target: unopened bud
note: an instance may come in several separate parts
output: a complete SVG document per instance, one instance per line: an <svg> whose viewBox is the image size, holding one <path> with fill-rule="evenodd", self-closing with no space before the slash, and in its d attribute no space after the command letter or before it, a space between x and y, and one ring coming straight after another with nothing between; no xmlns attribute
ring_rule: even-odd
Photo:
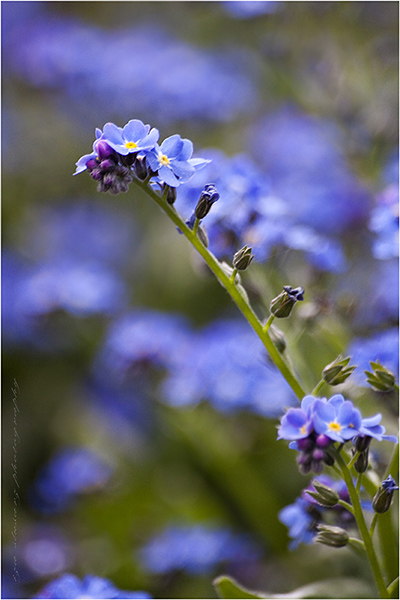
<svg viewBox="0 0 400 600"><path fill-rule="evenodd" d="M136 175L138 179L143 180L145 180L147 176L148 172L146 160L146 156L137 156L135 157L134 166L134 170Z"/></svg>
<svg viewBox="0 0 400 600"><path fill-rule="evenodd" d="M238 270L244 270L248 268L254 257L252 253L252 248L248 248L246 245L234 254L233 261L233 266Z"/></svg>
<svg viewBox="0 0 400 600"><path fill-rule="evenodd" d="M370 364L373 371L363 371L367 376L367 381L375 391L386 392L390 391L394 388L395 382L395 375L388 369L382 365L377 361L370 361Z"/></svg>
<svg viewBox="0 0 400 600"><path fill-rule="evenodd" d="M336 491L317 480L313 480L312 484L315 490L306 490L306 493L316 500L321 506L328 507L332 507L336 505L339 500L339 496Z"/></svg>
<svg viewBox="0 0 400 600"><path fill-rule="evenodd" d="M168 190L166 200L168 204L173 205L175 202L177 198L177 188L173 187L169 187Z"/></svg>
<svg viewBox="0 0 400 600"><path fill-rule="evenodd" d="M197 219L201 220L208 214L211 208L212 204L218 200L220 196L214 184L206 184L204 189L201 194L197 204L194 212Z"/></svg>
<svg viewBox="0 0 400 600"><path fill-rule="evenodd" d="M283 286L283 291L275 298L271 301L270 306L270 312L276 317L281 318L285 318L290 315L294 305L298 300L302 301L303 299L304 289L301 287L293 288L290 286Z"/></svg>
<svg viewBox="0 0 400 600"><path fill-rule="evenodd" d="M339 548L347 545L349 538L348 533L343 529L339 527L320 524L317 527L318 533L314 540L314 541L333 547Z"/></svg>
<svg viewBox="0 0 400 600"><path fill-rule="evenodd" d="M365 452L369 447L372 437L367 435L359 435L354 438L354 446L356 451L361 452Z"/></svg>
<svg viewBox="0 0 400 600"><path fill-rule="evenodd" d="M286 347L286 341L284 333L282 331L272 324L270 326L268 331L271 339L278 351L278 352L282 353L285 351Z"/></svg>
<svg viewBox="0 0 400 600"><path fill-rule="evenodd" d="M352 373L357 366L347 366L350 361L350 357L343 358L339 355L333 362L329 364L323 369L322 376L325 382L332 386L338 385L344 382Z"/></svg>
<svg viewBox="0 0 400 600"><path fill-rule="evenodd" d="M394 491L399 489L391 475L389 475L387 479L383 481L381 486L377 491L372 501L373 510L377 513L383 513L388 511L391 505Z"/></svg>
<svg viewBox="0 0 400 600"><path fill-rule="evenodd" d="M367 449L359 454L354 464L354 467L357 473L364 473L366 470L368 466L369 449Z"/></svg>

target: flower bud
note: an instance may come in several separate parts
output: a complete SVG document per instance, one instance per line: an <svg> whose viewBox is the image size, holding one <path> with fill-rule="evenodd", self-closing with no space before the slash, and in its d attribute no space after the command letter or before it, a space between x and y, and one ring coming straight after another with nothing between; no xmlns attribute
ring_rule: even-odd
<svg viewBox="0 0 400 600"><path fill-rule="evenodd" d="M209 212L213 203L217 201L220 197L214 184L206 184L204 189L201 194L197 204L194 211L196 218L200 220L204 218Z"/></svg>
<svg viewBox="0 0 400 600"><path fill-rule="evenodd" d="M143 180L145 180L147 176L148 170L147 171L146 157L144 156L137 156L135 157L134 166L134 170L136 175L138 179Z"/></svg>
<svg viewBox="0 0 400 600"><path fill-rule="evenodd" d="M399 489L391 475L389 475L387 479L382 482L382 486L378 489L372 501L373 510L377 513L383 513L389 510L392 500L394 491Z"/></svg>
<svg viewBox="0 0 400 600"><path fill-rule="evenodd" d="M173 187L169 187L167 193L167 195L166 200L168 204L173 205L175 202L177 198L177 188Z"/></svg>
<svg viewBox="0 0 400 600"><path fill-rule="evenodd" d="M375 391L386 392L390 391L394 388L395 382L395 375L388 369L380 364L379 361L369 361L373 372L365 371L364 372L367 376L367 381Z"/></svg>
<svg viewBox="0 0 400 600"><path fill-rule="evenodd" d="M356 451L361 452L365 452L369 447L371 440L371 436L365 435L357 435L354 439L354 446Z"/></svg>
<svg viewBox="0 0 400 600"><path fill-rule="evenodd" d="M298 300L303 300L304 289L302 287L294 288L290 286L283 286L283 292L278 296L271 301L270 306L270 312L276 317L281 318L285 318L290 315L294 305Z"/></svg>
<svg viewBox="0 0 400 600"><path fill-rule="evenodd" d="M354 464L354 467L357 473L364 473L366 470L368 466L369 449L367 449L359 454Z"/></svg>
<svg viewBox="0 0 400 600"><path fill-rule="evenodd" d="M349 377L356 367L357 366L347 366L350 360L350 357L343 358L339 355L333 362L329 364L323 369L322 376L325 382L332 386L334 386L342 383Z"/></svg>
<svg viewBox="0 0 400 600"><path fill-rule="evenodd" d="M103 160L108 158L111 156L115 156L115 151L109 146L105 140L99 140L95 146L95 150L100 160Z"/></svg>
<svg viewBox="0 0 400 600"><path fill-rule="evenodd" d="M332 507L336 505L339 500L339 496L336 491L317 480L313 480L312 484L315 490L306 490L306 493L316 500L321 506L328 507Z"/></svg>
<svg viewBox="0 0 400 600"><path fill-rule="evenodd" d="M89 159L86 163L86 168L90 171L92 171L98 167L98 162L97 160L92 158L93 159Z"/></svg>
<svg viewBox="0 0 400 600"><path fill-rule="evenodd" d="M248 268L254 257L254 256L251 252L253 248L248 248L246 244L245 246L235 253L233 260L233 266L238 270L244 270Z"/></svg>
<svg viewBox="0 0 400 600"><path fill-rule="evenodd" d="M325 525L320 523L317 527L318 533L314 540L314 541L333 547L339 548L347 545L349 538L348 533L343 529L339 527Z"/></svg>
<svg viewBox="0 0 400 600"><path fill-rule="evenodd" d="M285 351L286 347L286 341L284 333L279 329L272 324L270 327L268 331L271 339L275 346L278 351L278 352L282 353Z"/></svg>

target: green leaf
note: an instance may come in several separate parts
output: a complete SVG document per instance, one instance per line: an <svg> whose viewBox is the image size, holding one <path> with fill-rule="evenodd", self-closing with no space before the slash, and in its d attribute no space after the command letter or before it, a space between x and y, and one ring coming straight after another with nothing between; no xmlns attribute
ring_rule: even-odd
<svg viewBox="0 0 400 600"><path fill-rule="evenodd" d="M267 596L258 595L258 593L248 590L242 586L238 584L235 580L229 577L225 576L221 576L215 579L213 583L217 591L220 598L225 599L253 599L266 598Z"/></svg>
<svg viewBox="0 0 400 600"><path fill-rule="evenodd" d="M231 578L226 576L222 576L214 580L214 585L220 598L227 599L274 599L278 600L283 599L304 599L333 598L337 599L344 598L375 598L376 594L369 583L353 578L342 578L319 581L302 587L284 594L270 594L262 592L257 592L246 589Z"/></svg>

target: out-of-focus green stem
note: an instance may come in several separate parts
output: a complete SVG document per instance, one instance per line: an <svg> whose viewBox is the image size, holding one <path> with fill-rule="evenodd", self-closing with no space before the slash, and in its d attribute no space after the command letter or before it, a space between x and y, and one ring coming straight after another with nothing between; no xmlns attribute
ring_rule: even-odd
<svg viewBox="0 0 400 600"><path fill-rule="evenodd" d="M299 400L305 396L304 390L288 365L277 350L269 335L256 315L245 297L240 291L235 282L230 280L230 276L225 272L220 263L216 258L204 245L194 231L186 225L174 207L169 204L154 190L147 184L139 179L135 178L134 183L156 202L200 254L203 258L210 269L225 288L237 306L261 340L271 359L288 383Z"/></svg>

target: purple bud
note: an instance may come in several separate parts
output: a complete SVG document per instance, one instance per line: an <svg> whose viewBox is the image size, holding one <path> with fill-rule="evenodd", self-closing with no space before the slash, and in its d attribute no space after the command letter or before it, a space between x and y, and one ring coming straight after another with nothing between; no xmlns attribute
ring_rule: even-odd
<svg viewBox="0 0 400 600"><path fill-rule="evenodd" d="M313 445L313 443L311 439L307 437L305 438L304 438L297 440L297 445L299 450L303 451L311 449L311 448Z"/></svg>
<svg viewBox="0 0 400 600"><path fill-rule="evenodd" d="M314 457L312 458L318 461L320 461L323 459L324 455L324 453L322 449L316 448L313 452L312 456Z"/></svg>
<svg viewBox="0 0 400 600"><path fill-rule="evenodd" d="M324 434L319 434L316 439L316 443L319 448L326 448L331 442L330 438Z"/></svg>
<svg viewBox="0 0 400 600"><path fill-rule="evenodd" d="M89 159L86 163L86 167L90 172L98 166L96 159Z"/></svg>
<svg viewBox="0 0 400 600"><path fill-rule="evenodd" d="M102 175L102 171L100 168L96 168L91 171L91 176L94 180L99 181L101 181L103 174Z"/></svg>
<svg viewBox="0 0 400 600"><path fill-rule="evenodd" d="M114 168L115 167L115 163L112 159L108 158L101 161L100 166L104 171L110 170Z"/></svg>
<svg viewBox="0 0 400 600"><path fill-rule="evenodd" d="M115 154L115 151L108 145L106 141L102 140L101 140L96 144L95 148L97 153L100 160L106 159Z"/></svg>

